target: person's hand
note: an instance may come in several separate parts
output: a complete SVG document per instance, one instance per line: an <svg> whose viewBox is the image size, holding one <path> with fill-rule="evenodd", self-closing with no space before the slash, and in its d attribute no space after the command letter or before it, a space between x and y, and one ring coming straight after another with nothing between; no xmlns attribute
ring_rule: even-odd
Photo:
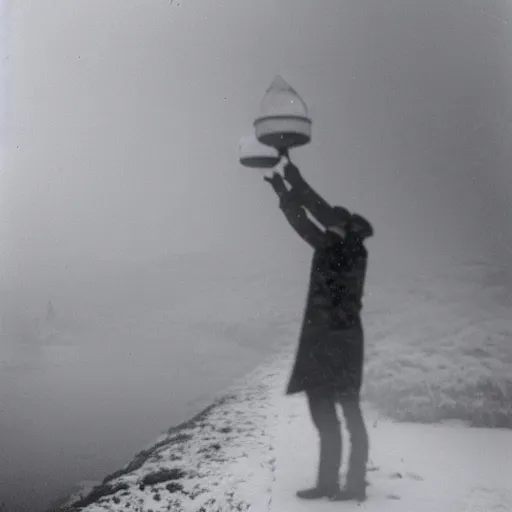
<svg viewBox="0 0 512 512"><path fill-rule="evenodd" d="M300 172L298 168L292 163L288 161L284 168L284 178L293 186L300 183L302 181L302 177Z"/></svg>
<svg viewBox="0 0 512 512"><path fill-rule="evenodd" d="M277 172L273 172L272 176L265 176L263 179L271 185L278 196L280 197L284 196L287 192L287 188L281 175Z"/></svg>

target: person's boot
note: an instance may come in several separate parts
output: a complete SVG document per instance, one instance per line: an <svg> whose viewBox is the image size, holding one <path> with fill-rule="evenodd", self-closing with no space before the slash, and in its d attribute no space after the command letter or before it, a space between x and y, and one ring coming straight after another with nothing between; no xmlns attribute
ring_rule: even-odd
<svg viewBox="0 0 512 512"><path fill-rule="evenodd" d="M330 501L356 501L361 502L365 501L367 497L366 492L366 484L363 480L363 483L359 484L348 484L342 489L337 490L337 492L333 493L328 496Z"/></svg>
<svg viewBox="0 0 512 512"><path fill-rule="evenodd" d="M339 486L334 485L329 487L316 486L308 489L303 490L299 490L296 494L298 498L306 500L312 500L326 498L330 498L340 493L341 491Z"/></svg>

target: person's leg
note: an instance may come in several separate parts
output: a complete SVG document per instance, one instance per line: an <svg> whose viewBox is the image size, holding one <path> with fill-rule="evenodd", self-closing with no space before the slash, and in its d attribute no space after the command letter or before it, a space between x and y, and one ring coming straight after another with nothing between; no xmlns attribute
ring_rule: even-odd
<svg viewBox="0 0 512 512"><path fill-rule="evenodd" d="M369 443L368 436L360 405L360 399L359 394L353 394L348 396L341 396L340 401L342 406L348 432L350 437L351 449L345 491L337 498L344 499L364 499L366 496L366 472L369 450Z"/></svg>
<svg viewBox="0 0 512 512"><path fill-rule="evenodd" d="M306 392L311 415L313 422L319 433L320 441L320 452L317 482L316 487L303 491L297 493L299 497L307 499L312 499L330 496L339 490L339 472L341 464L341 458L342 442L340 424L336 411L335 402L335 394L330 390L316 390Z"/></svg>

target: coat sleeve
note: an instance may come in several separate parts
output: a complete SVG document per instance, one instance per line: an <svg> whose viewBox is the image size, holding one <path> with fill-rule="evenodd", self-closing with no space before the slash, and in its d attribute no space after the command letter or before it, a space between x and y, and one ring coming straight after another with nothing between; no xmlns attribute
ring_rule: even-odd
<svg viewBox="0 0 512 512"><path fill-rule="evenodd" d="M298 200L297 196L294 191L290 191L280 197L280 207L289 223L304 240L315 249L319 248L324 244L325 238L325 233L310 220L308 218L305 210Z"/></svg>
<svg viewBox="0 0 512 512"><path fill-rule="evenodd" d="M335 219L332 206L324 199L301 177L301 178L294 183L293 188L299 198L301 205L309 211L322 225L327 226L331 225L335 223Z"/></svg>

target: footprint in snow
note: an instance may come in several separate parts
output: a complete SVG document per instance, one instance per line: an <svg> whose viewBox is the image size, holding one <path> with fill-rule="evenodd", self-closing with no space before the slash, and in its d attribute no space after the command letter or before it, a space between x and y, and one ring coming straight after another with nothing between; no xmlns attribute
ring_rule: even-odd
<svg viewBox="0 0 512 512"><path fill-rule="evenodd" d="M424 478L419 475L416 474L411 472L408 472L404 474L399 472L392 472L389 476L390 479L402 479L406 478L417 481L424 481Z"/></svg>

